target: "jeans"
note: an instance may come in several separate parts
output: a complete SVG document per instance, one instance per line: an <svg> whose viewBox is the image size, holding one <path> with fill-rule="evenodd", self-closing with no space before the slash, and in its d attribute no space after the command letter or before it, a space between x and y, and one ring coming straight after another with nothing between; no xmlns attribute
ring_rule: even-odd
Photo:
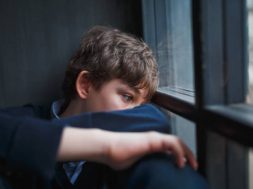
<svg viewBox="0 0 253 189"><path fill-rule="evenodd" d="M112 171L107 177L107 184L109 189L115 189L119 188L124 189L183 189L209 189L206 181L198 172L194 170L188 165L181 169L177 167L177 166L173 160L173 158L165 154L154 154L145 157L138 162L131 168L127 170L123 171Z"/></svg>

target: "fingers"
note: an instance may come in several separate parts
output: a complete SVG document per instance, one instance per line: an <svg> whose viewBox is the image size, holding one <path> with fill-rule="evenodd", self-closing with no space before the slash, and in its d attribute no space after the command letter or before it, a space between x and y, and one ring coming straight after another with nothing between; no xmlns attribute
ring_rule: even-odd
<svg viewBox="0 0 253 189"><path fill-rule="evenodd" d="M113 135L115 139L110 148L108 158L113 162L114 168L119 169L126 168L132 164L144 155L155 152L168 152L175 156L176 164L182 169L187 161L193 169L197 169L198 165L196 160L193 154L189 148L177 137L172 135L163 134L155 132L146 132L144 133L117 133Z"/></svg>
<svg viewBox="0 0 253 189"><path fill-rule="evenodd" d="M178 137L170 135L166 135L165 137L164 144L167 150L168 150L175 156L177 165L181 168L183 168L186 162L188 161L191 167L196 170L198 166L198 164L192 152Z"/></svg>
<svg viewBox="0 0 253 189"><path fill-rule="evenodd" d="M185 162L188 161L190 165L193 169L197 170L198 166L198 164L195 157L190 149L183 143L181 144L184 145L185 157Z"/></svg>
<svg viewBox="0 0 253 189"><path fill-rule="evenodd" d="M166 136L165 144L166 146L166 150L169 150L175 157L177 165L181 168L184 167L185 162L184 157L185 159L185 150L183 145L181 141L181 140L174 136L168 135L170 136Z"/></svg>

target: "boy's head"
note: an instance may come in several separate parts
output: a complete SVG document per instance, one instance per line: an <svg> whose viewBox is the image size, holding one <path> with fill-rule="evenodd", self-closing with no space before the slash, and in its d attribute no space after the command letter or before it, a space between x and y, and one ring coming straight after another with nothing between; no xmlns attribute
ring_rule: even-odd
<svg viewBox="0 0 253 189"><path fill-rule="evenodd" d="M149 100L157 89L158 83L158 74L156 61L150 48L144 42L132 35L124 33L116 29L100 26L96 26L87 32L81 41L80 47L76 53L72 58L67 68L63 85L63 91L65 99L65 107L73 100L77 98L88 101L90 96L90 91L100 93L104 86L105 86L116 81L118 81L137 93L136 95L142 95L143 101L145 102ZM127 96L123 97L129 100ZM92 90L89 89L90 86Z"/></svg>

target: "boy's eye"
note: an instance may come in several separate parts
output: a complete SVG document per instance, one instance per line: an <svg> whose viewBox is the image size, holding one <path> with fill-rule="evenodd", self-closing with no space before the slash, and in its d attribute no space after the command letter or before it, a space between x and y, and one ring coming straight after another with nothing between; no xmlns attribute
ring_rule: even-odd
<svg viewBox="0 0 253 189"><path fill-rule="evenodd" d="M132 102L133 100L133 96L127 94L123 94L122 96L124 100L124 101L128 102Z"/></svg>

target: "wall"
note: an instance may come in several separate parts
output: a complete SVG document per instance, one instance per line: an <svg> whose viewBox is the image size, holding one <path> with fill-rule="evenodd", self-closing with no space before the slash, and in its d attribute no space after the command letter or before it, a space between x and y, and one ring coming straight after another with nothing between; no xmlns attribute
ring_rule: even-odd
<svg viewBox="0 0 253 189"><path fill-rule="evenodd" d="M78 46L80 38L85 31L92 26L97 24L113 26L140 36L142 33L141 2L134 0L125 1L115 0L109 0L105 1L101 0L36 0L27 0L23 1L15 0L10 1L6 0L1 0L0 3L0 97L0 107L21 105L26 103L45 104L49 103L53 99L58 98L61 84L66 66L72 54Z"/></svg>

